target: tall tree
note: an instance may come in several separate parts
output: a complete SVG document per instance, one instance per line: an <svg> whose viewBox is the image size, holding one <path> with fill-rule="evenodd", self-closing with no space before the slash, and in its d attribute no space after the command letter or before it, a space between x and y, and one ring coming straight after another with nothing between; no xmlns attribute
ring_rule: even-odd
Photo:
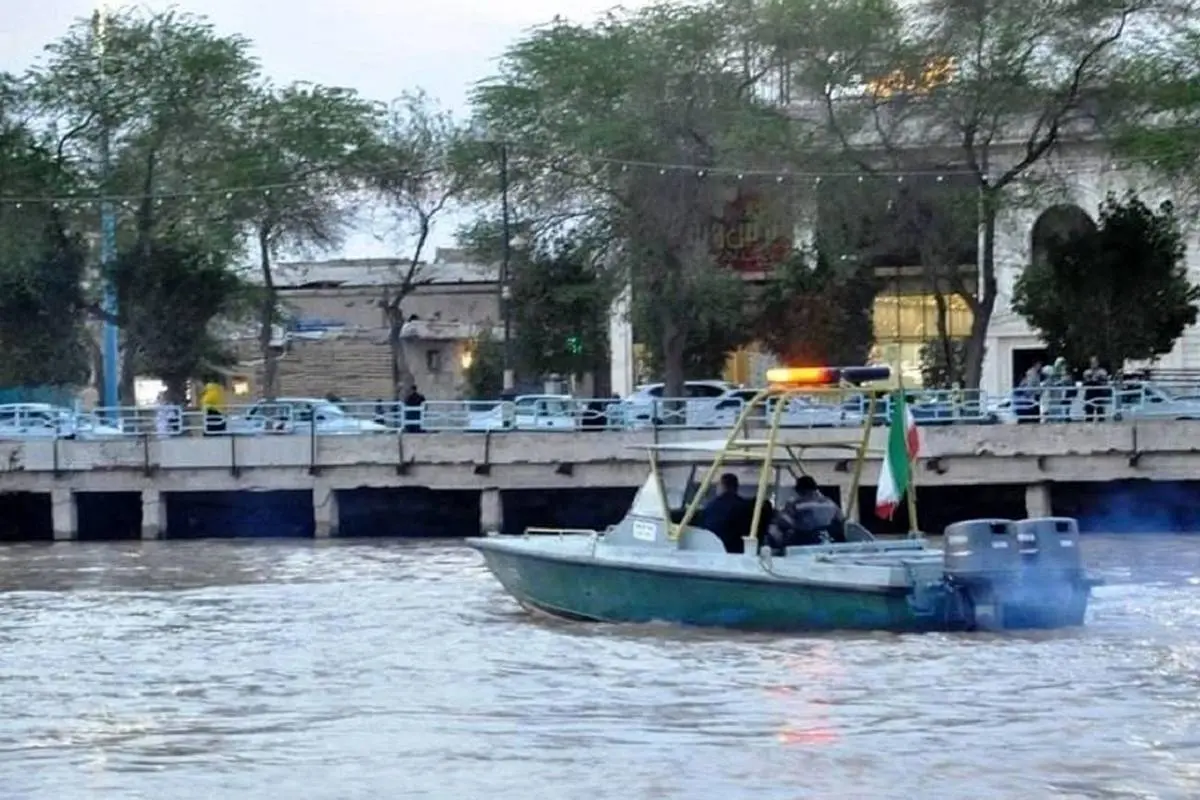
<svg viewBox="0 0 1200 800"><path fill-rule="evenodd" d="M86 254L84 243L68 229L69 209L47 198L64 197L75 188L74 177L50 143L37 137L25 122L28 88L11 76L0 74L0 386L73 385L85 381L90 367L83 323L84 300L82 287Z"/></svg>
<svg viewBox="0 0 1200 800"><path fill-rule="evenodd" d="M188 380L230 359L211 330L213 323L221 315L238 313L248 296L248 288L230 268L224 255L209 250L203 242L165 242L157 239L151 242L149 249L131 248L120 254L114 266L122 328L127 331L130 362L147 374L158 376L166 383L170 402L184 403Z"/></svg>
<svg viewBox="0 0 1200 800"><path fill-rule="evenodd" d="M952 310L964 304L959 298L974 295L978 281L977 191L970 176L939 174L933 171L905 175L847 176L823 182L821 198L819 247L831 263L847 262L856 268L853 272L863 279L874 276L880 293L896 304L896 317L880 319L879 331L894 327L897 338L906 336L904 329L914 324L939 354L940 362L958 368L948 381L962 383L961 359L953 358L966 331L950 324L957 319ZM916 316L901 311L905 296L917 300L910 308L919 312ZM932 299L932 317L926 315L926 300Z"/></svg>
<svg viewBox="0 0 1200 800"><path fill-rule="evenodd" d="M874 340L873 319L873 303L876 292L876 281L871 270L856 263L848 265L832 264L827 258L796 252L776 272L763 288L756 306L760 309L755 329L758 338L783 360L796 365L853 365L866 363Z"/></svg>
<svg viewBox="0 0 1200 800"><path fill-rule="evenodd" d="M224 161L227 185L268 188L234 195L229 209L233 219L247 231L256 251L262 287L259 314L259 343L262 362L261 389L265 397L273 397L278 389L276 352L271 344L279 306L274 277L274 261L280 252L288 250L328 250L341 244L354 210L353 191L363 186L363 169L375 147L376 126L381 115L377 106L361 99L353 90L298 83L282 88L264 88L237 122L238 129Z"/></svg>
<svg viewBox="0 0 1200 800"><path fill-rule="evenodd" d="M587 250L573 243L563 242L536 249L529 258L522 258L514 270L511 288L516 358L529 375L582 375L600 368L607 363L608 312L612 301L612 287Z"/></svg>
<svg viewBox="0 0 1200 800"><path fill-rule="evenodd" d="M174 12L123 11L76 22L63 37L46 48L46 58L33 71L33 88L42 118L61 134L58 149L85 181L79 192L96 197L118 198L120 247L149 253L157 239L185 230L203 234L206 249L228 253L237 247L240 232L228 213L227 183L223 179L225 148L236 122L250 107L261 78L245 38L219 35L205 18ZM132 402L136 366L132 359L144 343L128 340L132 332L126 331L121 394ZM161 336L172 323L169 316L157 321L158 329L144 335Z"/></svg>
<svg viewBox="0 0 1200 800"><path fill-rule="evenodd" d="M1094 355L1114 370L1119 370L1130 360L1152 360L1169 353L1186 328L1197 321L1200 288L1190 283L1185 262L1185 243L1173 206L1167 202L1154 211L1132 194L1121 200L1110 196L1101 209L1098 227L1050 243L1048 257L1025 268L1014 289L1014 308L1040 333L1051 351L1067 358L1068 363L1083 364Z"/></svg>
<svg viewBox="0 0 1200 800"><path fill-rule="evenodd" d="M979 385L988 327L999 293L996 257L998 223L1007 205L1017 201L1023 183L1068 140L1095 129L1093 120L1104 109L1124 46L1135 47L1139 34L1153 28L1167 5L1149 0L1045 0L1031 4L984 0L966 3L942 0L901 3L895 0L774 0L763 5L763 35L774 43L796 89L805 91L839 149L867 175L910 166L913 149L945 153L944 167L967 172L976 184L980 236L979 285L962 296L973 315L965 379L969 386Z"/></svg>
<svg viewBox="0 0 1200 800"><path fill-rule="evenodd" d="M536 30L505 52L497 76L481 85L474 96L475 110L495 137L513 142L513 187L527 215L578 230L588 230L613 244L614 262L627 268L641 319L647 323L670 395L682 392L689 342L710 341L713 333L744 328L742 309L729 303L709 303L713 287L722 283L711 238L724 206L738 194L738 181L718 174L725 168L785 167L798 149L797 124L755 91L764 69L754 42L745 37L747 16L745 8L660 4L635 12L609 15L591 27L558 22ZM637 163L687 165L691 169L620 168ZM741 188L763 194L779 190L747 185ZM739 342L727 339L719 348L730 349ZM718 315L735 313L733 321Z"/></svg>
<svg viewBox="0 0 1200 800"><path fill-rule="evenodd" d="M1117 154L1135 159L1139 167L1148 168L1159 179L1167 179L1177 199L1194 209L1200 201L1200 22L1194 17L1182 22L1167 35L1153 39L1126 60L1120 81L1127 112L1115 127L1113 141Z"/></svg>
<svg viewBox="0 0 1200 800"><path fill-rule="evenodd" d="M386 203L390 217L392 236L405 244L407 252L384 287L381 301L388 324L388 337L394 399L399 399L407 384L412 383L412 374L407 362L401 334L406 320L402 305L412 293L436 277L425 261L430 239L437 223L460 203L470 183L471 169L462 159L469 158L464 128L423 91L401 97L393 103L380 128L380 137L371 157L373 168L368 185Z"/></svg>

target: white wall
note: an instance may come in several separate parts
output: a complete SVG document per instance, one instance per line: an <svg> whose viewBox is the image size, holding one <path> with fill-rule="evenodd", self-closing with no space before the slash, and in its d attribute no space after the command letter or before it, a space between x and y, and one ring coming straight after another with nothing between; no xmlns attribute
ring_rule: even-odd
<svg viewBox="0 0 1200 800"><path fill-rule="evenodd" d="M1011 308L1012 290L1016 280L1032 256L1032 229L1040 214L1052 205L1076 204L1094 218L1109 192L1119 196L1132 189L1151 207L1172 198L1175 192L1141 167L1117 164L1109 157L1093 153L1090 157L1076 150L1058 162L1050 162L1036 178L1037 185L1025 184L1024 197L1002 214L999 227L996 257L999 292L989 331L981 388L990 393L1006 393L1020 377L1011 375L1011 356L1014 349L1040 347L1040 340ZM1200 328L1194 327L1187 331L1170 354L1160 359L1159 366L1170 369L1200 369ZM1197 230L1189 230L1188 265L1192 280L1200 283L1200 238ZM1185 220L1191 215L1181 210L1181 215Z"/></svg>

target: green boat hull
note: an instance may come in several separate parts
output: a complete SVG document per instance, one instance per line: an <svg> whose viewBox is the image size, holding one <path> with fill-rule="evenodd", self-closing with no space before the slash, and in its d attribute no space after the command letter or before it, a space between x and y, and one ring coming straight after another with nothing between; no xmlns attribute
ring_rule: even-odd
<svg viewBox="0 0 1200 800"><path fill-rule="evenodd" d="M925 607L910 601L911 591L904 589L856 590L746 576L705 575L647 565L633 565L572 558L493 547L483 542L475 544L499 582L524 607L558 617L576 620L615 623L667 622L685 625L782 632L848 630L910 632L963 629L967 625L944 597Z"/></svg>

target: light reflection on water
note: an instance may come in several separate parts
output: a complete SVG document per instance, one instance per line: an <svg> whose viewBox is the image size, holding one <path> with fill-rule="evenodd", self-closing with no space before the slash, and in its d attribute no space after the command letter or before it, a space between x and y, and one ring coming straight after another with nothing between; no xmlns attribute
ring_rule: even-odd
<svg viewBox="0 0 1200 800"><path fill-rule="evenodd" d="M401 798L883 798L1198 797L1200 782L1200 537L1088 537L1085 553L1112 585L1099 588L1087 629L1033 634L762 636L650 626L592 626L534 620L516 610L468 549L456 544L173 543L0 548L0 792L2 798Z"/></svg>

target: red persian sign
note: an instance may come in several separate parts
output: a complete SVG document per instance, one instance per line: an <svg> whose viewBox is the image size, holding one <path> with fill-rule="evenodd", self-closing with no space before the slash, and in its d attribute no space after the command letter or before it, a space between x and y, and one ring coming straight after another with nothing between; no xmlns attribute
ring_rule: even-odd
<svg viewBox="0 0 1200 800"><path fill-rule="evenodd" d="M719 264L741 273L767 273L787 258L793 248L793 241L763 209L763 201L755 195L741 194L728 205L714 232L712 246Z"/></svg>

